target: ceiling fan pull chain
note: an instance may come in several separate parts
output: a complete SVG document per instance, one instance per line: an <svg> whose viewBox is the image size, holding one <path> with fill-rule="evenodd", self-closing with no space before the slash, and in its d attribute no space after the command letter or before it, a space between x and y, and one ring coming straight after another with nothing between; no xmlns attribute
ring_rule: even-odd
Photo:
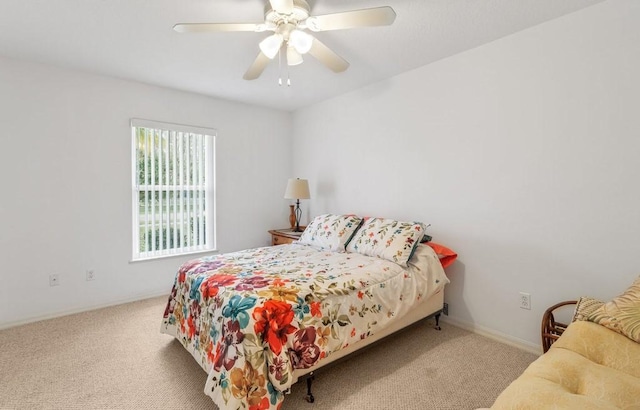
<svg viewBox="0 0 640 410"><path fill-rule="evenodd" d="M282 60L281 49L283 48L280 48L279 52L278 50L278 70L279 78L278 80L279 86L282 86Z"/></svg>

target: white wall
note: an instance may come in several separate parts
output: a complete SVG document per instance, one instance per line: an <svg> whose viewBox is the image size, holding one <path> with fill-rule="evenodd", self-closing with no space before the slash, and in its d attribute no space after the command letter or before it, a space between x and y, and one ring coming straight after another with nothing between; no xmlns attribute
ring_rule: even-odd
<svg viewBox="0 0 640 410"><path fill-rule="evenodd" d="M0 328L19 322L169 292L177 268L188 256L131 264L131 152L129 120L133 117L215 128L218 132L217 144L218 248L222 252L271 244L267 229L288 225L288 207L282 196L291 168L291 113L248 106L131 82L0 58L0 317ZM61 286L49 287L48 278L51 273L60 274ZM96 281L85 281L85 269L95 269Z"/></svg>
<svg viewBox="0 0 640 410"><path fill-rule="evenodd" d="M437 241L459 251L459 262L447 271L452 282L445 292L452 320L534 347L540 344L540 318L547 305L585 295L609 299L624 290L640 272L640 129L639 114L640 78L640 1L611 0L357 91L295 112L293 122L295 175L310 178L312 200L306 205L310 215L330 212L380 216L431 223L429 231ZM530 292L533 310L519 309L519 291Z"/></svg>

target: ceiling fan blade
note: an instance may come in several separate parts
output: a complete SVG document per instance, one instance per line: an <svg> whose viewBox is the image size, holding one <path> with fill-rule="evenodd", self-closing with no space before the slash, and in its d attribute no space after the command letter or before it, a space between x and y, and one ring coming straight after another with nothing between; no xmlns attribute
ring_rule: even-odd
<svg viewBox="0 0 640 410"><path fill-rule="evenodd" d="M248 80L253 80L258 78L262 73L270 61L271 61L264 53L260 52L257 57L252 64L244 74L243 79Z"/></svg>
<svg viewBox="0 0 640 410"><path fill-rule="evenodd" d="M314 37L311 48L308 53L317 59L326 66L333 71L337 73L345 71L349 67L349 63L341 57L334 52L323 43Z"/></svg>
<svg viewBox="0 0 640 410"><path fill-rule="evenodd" d="M306 21L306 26L313 31L324 31L364 27L391 25L394 21L396 17L395 11L389 6L343 12L310 17Z"/></svg>
<svg viewBox="0 0 640 410"><path fill-rule="evenodd" d="M190 32L224 32L247 31L255 32L256 31L264 31L260 29L265 24L243 23L180 23L173 26L174 30L181 33Z"/></svg>
<svg viewBox="0 0 640 410"><path fill-rule="evenodd" d="M284 14L288 14L292 13L294 4L293 5L293 0L270 0L270 3L273 10L279 13Z"/></svg>

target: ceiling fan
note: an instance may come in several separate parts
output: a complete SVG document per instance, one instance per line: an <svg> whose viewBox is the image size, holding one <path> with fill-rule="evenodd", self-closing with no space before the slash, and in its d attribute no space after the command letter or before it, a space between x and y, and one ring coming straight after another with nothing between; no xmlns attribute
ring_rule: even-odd
<svg viewBox="0 0 640 410"><path fill-rule="evenodd" d="M349 67L349 63L316 38L305 30L316 32L354 28L390 25L394 22L396 15L394 10L387 6L364 9L314 16L310 16L310 8L306 0L269 0L265 7L265 23L180 23L173 26L174 30L181 33L188 32L222 32L237 31L274 32L259 43L260 53L242 77L246 80L253 80L258 78L272 59L281 52L286 56L287 64L291 66L302 63L304 54L310 54L330 69L337 73L345 70Z"/></svg>

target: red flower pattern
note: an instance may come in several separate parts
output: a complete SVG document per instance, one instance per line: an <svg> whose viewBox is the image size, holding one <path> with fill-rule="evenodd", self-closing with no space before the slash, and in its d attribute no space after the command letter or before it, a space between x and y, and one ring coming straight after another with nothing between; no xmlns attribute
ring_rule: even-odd
<svg viewBox="0 0 640 410"><path fill-rule="evenodd" d="M236 285L235 289L239 291L251 290L256 289L263 288L269 285L269 280L261 276L252 276L248 278L244 278Z"/></svg>
<svg viewBox="0 0 640 410"><path fill-rule="evenodd" d="M244 335L241 330L238 321L228 321L223 328L222 335L222 339L218 345L216 351L214 364L214 368L218 371L223 367L228 371L232 369L238 358L238 350L237 345L241 344L244 339Z"/></svg>
<svg viewBox="0 0 640 410"><path fill-rule="evenodd" d="M279 357L275 357L272 362L269 366L269 371L270 373L275 375L276 380L280 380L283 378L287 363L283 359Z"/></svg>
<svg viewBox="0 0 640 410"><path fill-rule="evenodd" d="M265 302L263 306L256 307L253 312L253 317L256 322L254 326L255 333L262 336L263 340L266 340L269 345L270 350L277 355L281 354L282 346L286 343L288 335L296 331L295 327L291 325L294 315L291 305L285 302L271 299Z"/></svg>
<svg viewBox="0 0 640 410"><path fill-rule="evenodd" d="M262 400L258 404L250 406L249 409L250 410L268 410L269 408L269 400L265 397L263 397Z"/></svg>
<svg viewBox="0 0 640 410"><path fill-rule="evenodd" d="M317 317L321 317L322 315L321 306L321 302L311 302L310 304L311 308L311 312L312 316Z"/></svg>
<svg viewBox="0 0 640 410"><path fill-rule="evenodd" d="M196 330L194 321L193 316L190 315L188 318L187 322L188 326L188 332L189 338L193 338L195 335L196 334Z"/></svg>
<svg viewBox="0 0 640 410"><path fill-rule="evenodd" d="M294 336L293 349L289 349L289 355L293 368L308 368L314 365L318 360L320 356L320 348L315 344L316 334L316 329L313 327L306 327L308 328L298 330Z"/></svg>
<svg viewBox="0 0 640 410"><path fill-rule="evenodd" d="M183 279L178 281L182 283L187 272L188 272L200 263L200 261L196 259L195 260L191 260L186 262L180 267L179 272L181 276L179 276Z"/></svg>
<svg viewBox="0 0 640 410"><path fill-rule="evenodd" d="M228 286L234 284L237 279L237 277L233 275L223 274L215 274L210 276L202 282L200 289L202 294L204 298L210 298L214 297L218 295L220 287Z"/></svg>

